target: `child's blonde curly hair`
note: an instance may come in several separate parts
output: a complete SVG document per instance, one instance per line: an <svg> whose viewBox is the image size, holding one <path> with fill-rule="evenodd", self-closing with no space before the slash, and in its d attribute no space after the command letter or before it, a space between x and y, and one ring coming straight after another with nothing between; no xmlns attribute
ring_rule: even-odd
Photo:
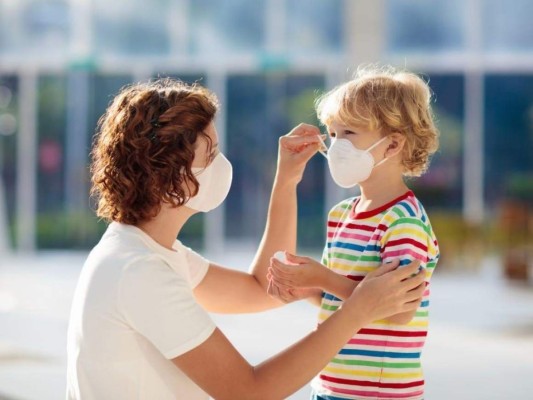
<svg viewBox="0 0 533 400"><path fill-rule="evenodd" d="M403 71L399 71L391 67L378 68L374 67L358 68L354 78L319 97L316 101L316 109L319 120L326 126L331 124L334 119L348 126L359 127L374 131L379 131L383 136L396 132L403 134L406 139L403 152L402 162L404 166L404 176L420 176L427 170L431 156L438 148L438 139L439 133L434 123L431 104L432 93L427 83L414 73Z"/></svg>

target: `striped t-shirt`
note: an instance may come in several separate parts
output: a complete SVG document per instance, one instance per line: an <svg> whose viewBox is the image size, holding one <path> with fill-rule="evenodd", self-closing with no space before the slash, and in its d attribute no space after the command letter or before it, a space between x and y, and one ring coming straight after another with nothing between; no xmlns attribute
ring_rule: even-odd
<svg viewBox="0 0 533 400"><path fill-rule="evenodd" d="M358 198L347 199L335 206L328 215L327 240L322 262L333 271L358 281L385 262L400 258L400 265L405 265L417 258L426 269L426 289L423 300L412 321L405 325L397 325L384 320L376 321L360 330L315 378L311 384L315 392L326 400L349 399L400 399L417 400L423 398L424 382L420 359L428 328L429 281L439 257L438 245L427 215L412 191L373 211L354 213ZM318 319L320 323L327 319L342 303L340 299L324 291Z"/></svg>

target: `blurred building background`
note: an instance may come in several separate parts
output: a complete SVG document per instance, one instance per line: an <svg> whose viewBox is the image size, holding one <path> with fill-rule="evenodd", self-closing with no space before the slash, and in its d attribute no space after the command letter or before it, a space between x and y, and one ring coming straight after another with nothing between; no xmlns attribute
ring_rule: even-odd
<svg viewBox="0 0 533 400"><path fill-rule="evenodd" d="M234 184L224 208L191 221L182 240L192 245L205 245L209 251L221 251L229 241L257 241L263 229L269 192L275 167L277 138L299 122L316 123L312 102L317 94L349 78L359 63L388 63L424 74L434 92L434 106L442 136L440 149L427 175L411 184L429 211L444 250L443 265L466 253L471 256L506 245L503 230L513 226L513 242L531 240L531 205L533 201L533 57L533 2L526 0L501 1L493 0L381 0L375 1L343 0L156 0L148 2L136 0L0 0L0 247L32 252L41 249L87 249L95 243L105 226L95 218L89 198L88 155L97 120L122 85L159 76L173 76L188 82L198 81L216 92L223 104L217 123L226 154L235 166ZM325 211L346 194L334 187L324 161L318 158L310 163L300 189L300 245L304 248L322 247Z"/></svg>

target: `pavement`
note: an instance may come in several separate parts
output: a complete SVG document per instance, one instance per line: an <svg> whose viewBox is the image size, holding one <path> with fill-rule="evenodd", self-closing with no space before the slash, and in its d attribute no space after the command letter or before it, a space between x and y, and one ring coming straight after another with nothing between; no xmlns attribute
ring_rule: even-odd
<svg viewBox="0 0 533 400"><path fill-rule="evenodd" d="M480 268L465 271L437 269L432 279L432 299L429 334L423 354L423 362L426 380L426 400L533 400L533 283L525 284L511 283L502 278L498 258L487 257ZM65 398L66 334L70 305L76 283L86 252L43 252L35 255L0 255L0 400L52 400ZM259 363L305 335L315 326L316 309L303 301L279 309L252 315L214 316L216 322L243 355L252 363ZM220 256L207 257L214 261L240 269L245 269L254 256L250 251L232 250ZM309 399L309 388L305 387L288 399L295 400Z"/></svg>

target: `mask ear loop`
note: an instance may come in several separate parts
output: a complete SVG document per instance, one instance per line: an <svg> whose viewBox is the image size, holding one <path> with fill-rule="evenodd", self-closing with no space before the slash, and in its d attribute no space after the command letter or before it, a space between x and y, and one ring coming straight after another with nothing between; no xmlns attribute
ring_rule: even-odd
<svg viewBox="0 0 533 400"><path fill-rule="evenodd" d="M318 135L319 140L321 144L321 148L317 151L322 155L327 159L328 159L326 152L328 148L324 141L323 140L321 136L322 135Z"/></svg>
<svg viewBox="0 0 533 400"><path fill-rule="evenodd" d="M389 137L387 136L385 136L379 140L367 149L365 152L368 153L386 139ZM374 164L373 168L374 168L380 165L385 162L388 158L389 157L384 157L383 159L378 162L379 163Z"/></svg>

